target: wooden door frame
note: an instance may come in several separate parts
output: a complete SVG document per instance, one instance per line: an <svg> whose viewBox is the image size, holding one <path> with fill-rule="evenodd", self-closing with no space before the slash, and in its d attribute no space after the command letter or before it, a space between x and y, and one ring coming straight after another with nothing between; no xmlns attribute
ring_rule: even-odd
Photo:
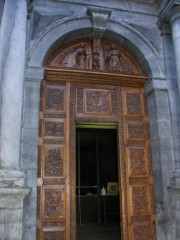
<svg viewBox="0 0 180 240"><path fill-rule="evenodd" d="M70 221L67 226L70 226L70 240L76 240L76 153L76 124L79 122L108 122L117 123L118 144L119 156L118 155L119 169L119 189L121 193L122 197L120 198L121 204L120 203L122 238L124 240L128 240L131 233L129 232L128 221L127 196L126 181L127 181L126 176L127 168L125 162L125 156L126 152L124 144L124 122L122 110L123 108L121 87L132 87L135 89L143 89L145 83L147 79L147 77L143 75L137 76L138 75L133 75L114 73L110 73L103 71L94 71L75 69L59 69L51 67L46 69L45 74L45 81L60 82L65 82L70 84L69 103L70 101L69 118L69 143L70 147L69 158L69 186L70 184L69 193L69 198L68 202L70 211L69 215ZM76 91L78 86L85 87L91 87L95 86L100 89L115 89L117 96L117 108L122 109L117 112L116 116L113 116L107 120L104 118L99 118L90 116L84 119L81 115L77 116L76 111Z"/></svg>

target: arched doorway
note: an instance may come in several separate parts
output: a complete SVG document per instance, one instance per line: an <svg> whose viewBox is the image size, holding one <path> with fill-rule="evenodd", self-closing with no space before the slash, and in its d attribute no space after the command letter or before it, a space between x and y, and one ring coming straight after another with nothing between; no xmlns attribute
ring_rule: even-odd
<svg viewBox="0 0 180 240"><path fill-rule="evenodd" d="M38 224L38 235L39 239L67 239L76 240L76 234L76 128L77 124L86 124L113 125L117 127L118 145L118 167L120 202L121 239L125 240L129 239L134 240L144 239L148 240L155 239L154 222L154 214L150 149L147 109L144 96L143 89L144 84L147 78L131 56L119 46L106 41L82 39L77 41L71 42L59 49L51 55L47 61L45 79L42 85L41 107L40 114L39 157L38 186L38 209L37 214Z"/></svg>

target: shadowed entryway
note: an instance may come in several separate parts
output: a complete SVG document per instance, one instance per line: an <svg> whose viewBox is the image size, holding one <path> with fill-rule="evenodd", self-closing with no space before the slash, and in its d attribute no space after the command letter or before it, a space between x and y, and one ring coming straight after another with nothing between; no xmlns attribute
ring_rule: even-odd
<svg viewBox="0 0 180 240"><path fill-rule="evenodd" d="M120 240L120 221L119 206L120 202L119 199L118 174L117 147L117 136L116 129L101 129L87 128L89 129L77 128L77 149L76 182L76 197L78 233L78 240L104 239L109 240L113 237L114 240Z"/></svg>
<svg viewBox="0 0 180 240"><path fill-rule="evenodd" d="M116 240L120 240L120 233L119 224L109 224L108 226L98 225L87 225L79 227L78 228L78 236L77 240L107 240L111 239Z"/></svg>

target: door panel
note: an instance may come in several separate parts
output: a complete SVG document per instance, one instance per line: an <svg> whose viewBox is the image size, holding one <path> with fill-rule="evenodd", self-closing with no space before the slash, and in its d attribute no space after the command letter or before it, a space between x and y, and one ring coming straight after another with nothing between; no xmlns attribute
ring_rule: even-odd
<svg viewBox="0 0 180 240"><path fill-rule="evenodd" d="M69 157L69 129L68 125L69 107L69 96L68 92L69 90L68 83L58 83L52 84L49 82L43 82L41 106L40 119L39 153L38 187L38 205L37 224L38 234L37 239L40 240L63 240L68 239L68 231L69 223L67 217L67 212L69 211L68 200L69 196L67 193L69 190L69 171L68 167Z"/></svg>
<svg viewBox="0 0 180 240"><path fill-rule="evenodd" d="M101 76L98 72L96 79L100 84L91 84L91 78L80 73L80 77L84 80L71 83L69 75L60 75L55 72L51 80L47 73L47 79L43 82L42 89L39 131L39 149L38 170L37 193L37 240L76 240L76 170L75 147L75 129L76 123L112 123L118 125L119 153L118 151L119 190L121 194L120 213L121 222L122 240L155 240L155 229L154 224L155 220L153 194L153 185L151 163L149 134L148 130L149 126L146 107L144 101L144 95L142 87L142 81L138 82L137 76L134 81L132 75L127 85L124 80L129 77L123 78L123 86L130 86L126 87L119 86L116 81L118 76L112 78L111 85L105 84L105 79L101 84ZM73 79L79 76L75 74ZM71 78L73 74L71 70Z"/></svg>
<svg viewBox="0 0 180 240"><path fill-rule="evenodd" d="M148 124L148 119L145 114L144 98L143 89L122 88L122 100L123 114L124 134L125 154L126 176L126 186L127 192L126 192L128 215L129 239L138 240L142 239L147 240L155 239L154 232L154 221L155 217L152 206L152 179L150 165L150 161L148 152L150 147L149 134L147 126Z"/></svg>

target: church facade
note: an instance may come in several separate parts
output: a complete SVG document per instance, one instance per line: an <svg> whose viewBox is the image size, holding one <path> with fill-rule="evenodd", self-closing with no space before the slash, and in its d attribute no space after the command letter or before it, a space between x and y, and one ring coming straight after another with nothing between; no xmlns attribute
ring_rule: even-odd
<svg viewBox="0 0 180 240"><path fill-rule="evenodd" d="M0 109L1 113L0 126L0 240L77 240L76 167L76 129L80 126L96 126L116 129L118 141L118 180L121 240L176 240L180 238L180 85L180 0L90 0L6 0L0 2Z"/></svg>

